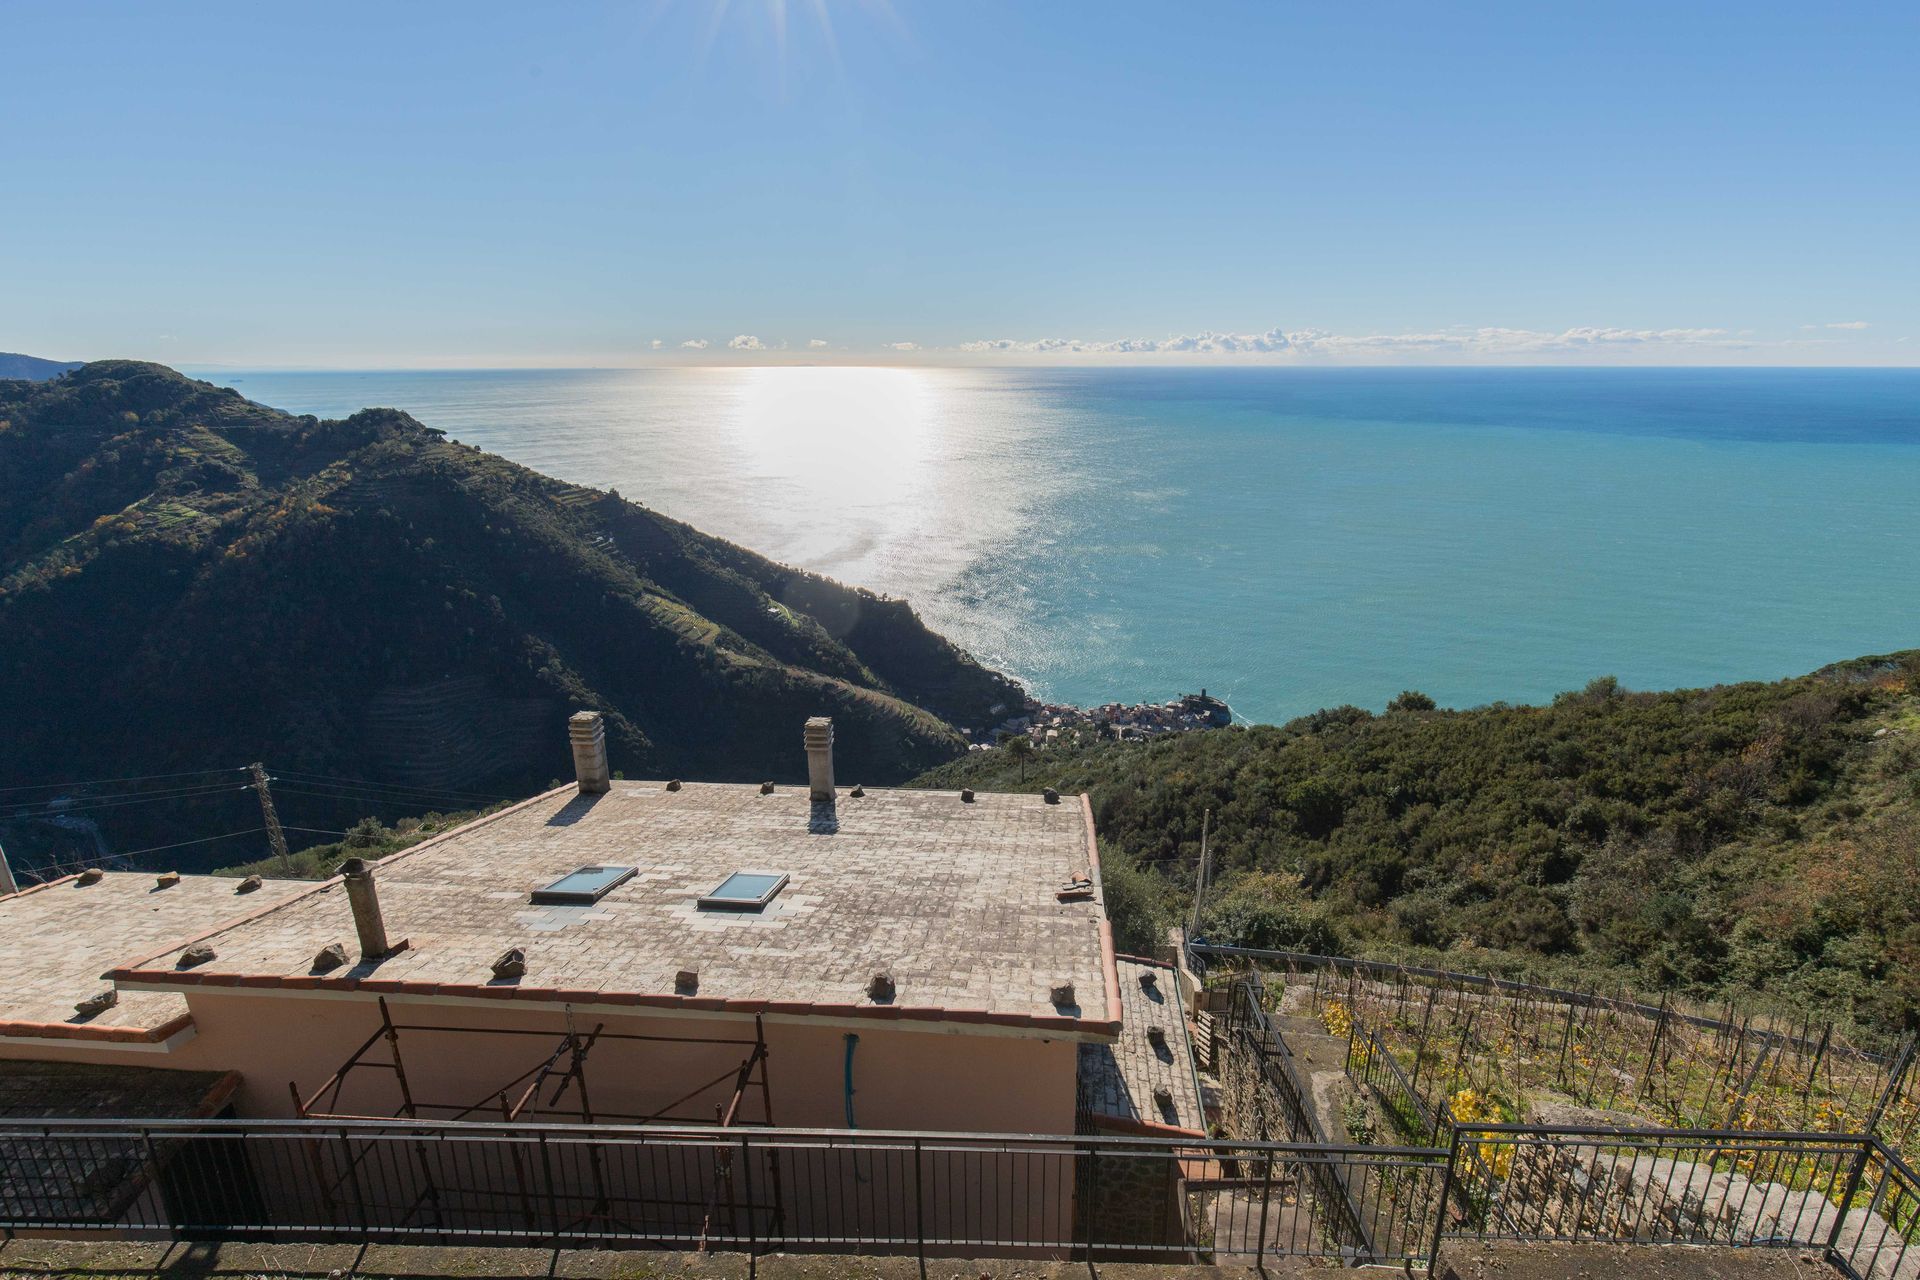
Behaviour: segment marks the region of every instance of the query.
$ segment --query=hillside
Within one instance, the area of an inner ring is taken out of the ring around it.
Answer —
[[[368,409],[338,422],[293,417],[156,365],[107,360],[47,383],[0,382],[0,721],[0,776],[7,784],[158,773],[264,759],[277,768],[511,796],[570,774],[563,717],[581,705],[606,711],[613,766],[627,774],[747,780],[803,778],[800,728],[808,714],[835,717],[841,773],[851,781],[896,782],[963,749],[951,725],[981,723],[1015,688],[922,626],[908,606],[773,563],[614,495],[565,484],[453,441],[392,409]],[[31,840],[18,823],[0,839]]]
[[[1659,693],[1627,692],[1607,678],[1545,706],[1439,710],[1420,694],[1403,694],[1383,716],[1343,707],[1275,726],[1218,730],[1149,743],[1053,748],[1022,759],[1007,751],[982,752],[929,773],[919,785],[1091,791],[1105,846],[1123,946],[1147,946],[1156,927],[1189,911],[1204,810],[1212,808],[1216,880],[1201,930],[1212,942],[1395,956],[1462,968],[1533,972],[1571,983],[1613,982],[1706,995],[1755,990],[1880,1022],[1912,1022],[1920,1008],[1920,650],[1841,664],[1798,679]]]
[[[79,363],[49,360],[15,353],[0,352],[0,379],[11,379],[31,381],[47,380],[74,369],[81,367]]]

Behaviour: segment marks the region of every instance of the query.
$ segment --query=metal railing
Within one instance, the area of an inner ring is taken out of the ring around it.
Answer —
[[[1059,1136],[312,1120],[311,1121],[60,1121],[0,1124],[0,1226],[14,1232],[173,1239],[328,1240],[769,1251],[1253,1262],[1286,1255],[1431,1265],[1449,1242],[1469,1239],[1817,1248],[1855,1280],[1903,1280],[1920,1274],[1920,1177],[1876,1138],[1813,1133],[1456,1125],[1446,1148]]]
[[[1311,1086],[1300,1074],[1289,1045],[1264,1008],[1263,990],[1257,982],[1235,984],[1227,1019],[1231,1052],[1244,1055],[1268,1096],[1278,1102],[1291,1139],[1324,1146],[1332,1144],[1311,1103]],[[1365,1212],[1356,1191],[1344,1169],[1318,1162],[1310,1167],[1309,1191],[1320,1200],[1344,1256],[1370,1261],[1397,1260],[1411,1255],[1406,1243],[1390,1237],[1383,1243],[1375,1238],[1369,1214]]]
[[[1670,1129],[1625,1130],[1513,1125],[1462,1125],[1455,1128],[1447,1175],[1448,1211],[1434,1223],[1434,1246],[1460,1239],[1813,1248],[1857,1280],[1899,1280],[1920,1274],[1920,1251],[1908,1252],[1920,1228],[1920,1182],[1897,1156],[1875,1138],[1814,1133]]]
[[[316,1120],[275,1122],[229,1121],[62,1121],[0,1124],[0,1225],[10,1230],[191,1239],[362,1240],[771,1251],[807,1251],[1173,1259],[1353,1255],[1344,1224],[1330,1220],[1311,1184],[1331,1174],[1358,1188],[1373,1238],[1397,1242],[1397,1257],[1420,1257],[1448,1156],[1441,1150],[1112,1137]]]

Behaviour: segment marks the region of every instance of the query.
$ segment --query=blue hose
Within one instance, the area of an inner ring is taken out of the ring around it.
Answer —
[[[855,1049],[859,1039],[858,1034],[848,1033],[845,1036],[845,1111],[846,1127],[851,1130],[856,1128],[853,1098],[855,1090],[853,1072]]]

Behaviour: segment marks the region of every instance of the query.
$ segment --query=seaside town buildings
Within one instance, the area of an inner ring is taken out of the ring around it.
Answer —
[[[1187,694],[1165,703],[1120,704],[1112,702],[1091,708],[1029,700],[1019,713],[976,735],[973,750],[991,749],[1011,739],[1025,736],[1035,748],[1088,739],[1138,740],[1172,734],[1226,727],[1232,723],[1232,711],[1226,702],[1208,694],[1204,687],[1198,694]]]

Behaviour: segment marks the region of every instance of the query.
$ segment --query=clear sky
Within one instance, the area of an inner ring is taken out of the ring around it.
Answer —
[[[1061,0],[737,0],[727,3],[8,3],[0,7],[0,348],[66,359],[132,355],[180,364],[291,367],[637,364],[674,360],[1430,361],[1920,364],[1920,3],[1893,3],[1066,3]]]

